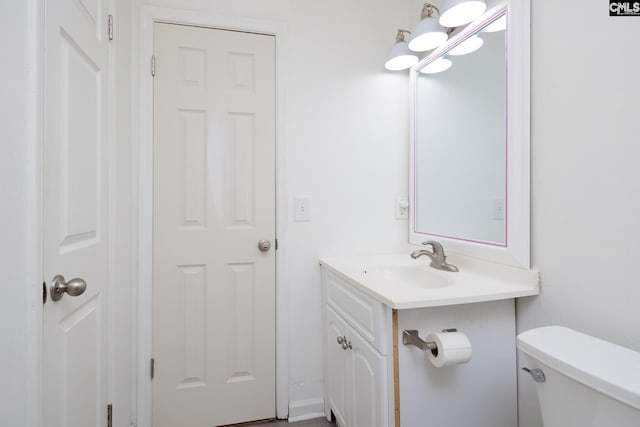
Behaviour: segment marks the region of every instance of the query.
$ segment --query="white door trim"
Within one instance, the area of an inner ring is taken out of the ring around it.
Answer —
[[[135,234],[138,242],[137,257],[134,268],[137,273],[138,293],[134,305],[137,309],[137,335],[134,339],[137,354],[135,361],[137,403],[134,407],[138,427],[151,427],[151,385],[149,365],[152,351],[152,306],[153,170],[153,81],[150,72],[150,62],[153,51],[153,22],[160,22],[191,25],[274,35],[276,44],[276,179],[276,233],[279,237],[280,248],[276,257],[276,416],[285,419],[288,415],[288,295],[285,278],[280,273],[286,271],[283,238],[286,225],[286,191],[283,178],[285,154],[283,147],[283,88],[281,82],[286,81],[284,77],[283,43],[286,28],[282,23],[253,20],[242,17],[218,15],[206,12],[150,6],[144,6],[132,11],[132,17],[139,16],[137,21],[133,20],[132,36],[137,35],[137,43],[132,43],[133,88],[132,93],[132,111],[139,113],[133,121],[132,134],[134,156],[133,167],[138,169],[132,175],[137,178],[137,202],[138,214]]]
[[[44,103],[44,0],[27,0],[26,5],[28,20],[28,52],[31,63],[27,70],[28,84],[26,121],[29,132],[27,142],[29,163],[25,166],[28,170],[29,181],[27,195],[28,221],[31,225],[30,233],[27,237],[27,253],[30,260],[25,284],[29,284],[26,293],[26,302],[29,308],[27,315],[27,328],[29,332],[27,344],[28,366],[26,414],[27,426],[38,427],[43,426],[43,401],[42,396],[43,374],[43,315],[42,292],[43,266],[43,192],[42,183],[43,179],[44,123],[44,112],[42,107]]]

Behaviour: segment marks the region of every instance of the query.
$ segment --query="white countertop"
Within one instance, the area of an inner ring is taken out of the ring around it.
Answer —
[[[406,309],[470,303],[515,298],[539,294],[539,281],[537,272],[479,260],[474,258],[452,254],[446,261],[459,267],[460,272],[446,272],[429,267],[430,260],[425,256],[413,261],[407,253],[364,256],[328,257],[320,259],[321,265],[349,282],[355,287],[394,309]]]

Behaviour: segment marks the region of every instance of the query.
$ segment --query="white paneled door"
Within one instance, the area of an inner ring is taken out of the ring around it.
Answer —
[[[43,229],[43,268],[48,297],[43,309],[43,426],[48,427],[103,427],[107,425],[109,347],[108,342],[109,218],[108,174],[109,170],[109,52],[107,0],[45,0],[44,74]],[[60,292],[52,294],[51,288],[57,284]]]
[[[210,427],[275,417],[275,45],[273,36],[160,23],[155,23],[154,28],[155,75],[154,80],[154,170],[153,355],[155,362],[153,385],[153,427]]]

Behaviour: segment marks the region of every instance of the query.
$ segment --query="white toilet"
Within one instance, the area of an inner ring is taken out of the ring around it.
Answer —
[[[640,353],[561,326],[551,326],[534,329],[521,333],[517,338],[517,347],[525,354],[527,363],[525,368],[530,370],[532,381],[536,381],[536,385],[544,427],[640,427]]]

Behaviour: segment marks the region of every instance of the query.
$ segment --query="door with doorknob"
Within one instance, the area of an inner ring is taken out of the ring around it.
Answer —
[[[275,45],[273,36],[160,23],[154,25],[154,54],[156,61],[154,92],[153,355],[154,360],[153,395],[153,427],[209,427],[275,417],[275,250],[272,244],[275,238]]]
[[[72,0],[45,1],[44,73],[43,212],[43,279],[45,303],[43,309],[43,427],[106,427],[108,414],[109,318],[108,284],[109,280],[110,199],[109,194],[109,148],[110,80],[111,58],[108,31],[108,1],[84,3]]]

